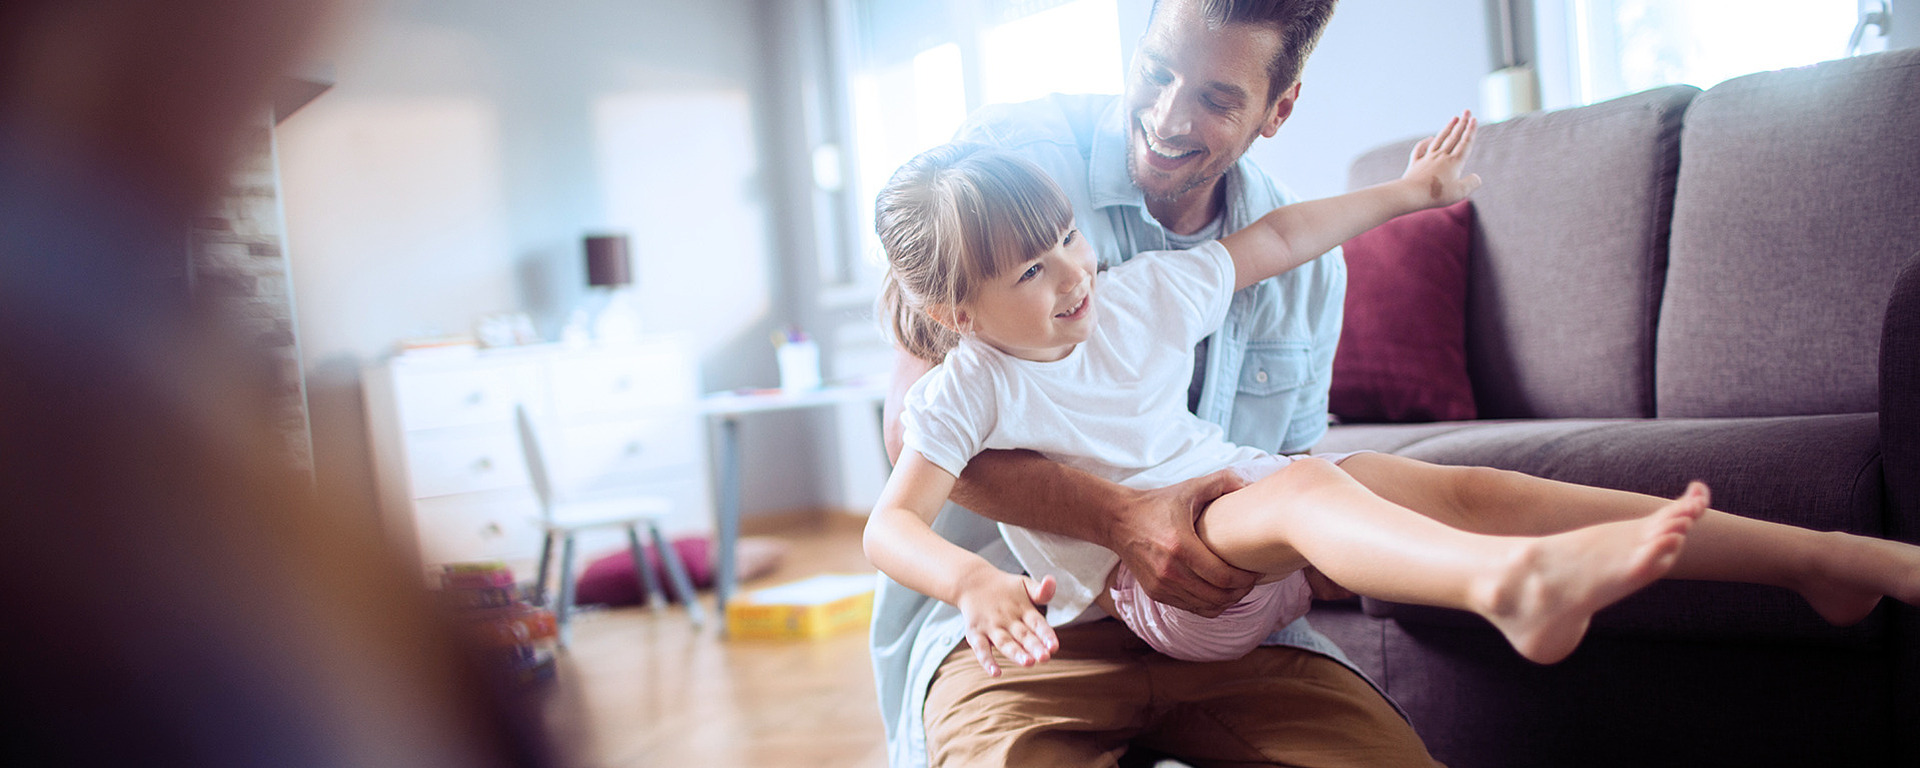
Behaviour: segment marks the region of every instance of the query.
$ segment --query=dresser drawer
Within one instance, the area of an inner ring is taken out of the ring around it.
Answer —
[[[577,421],[580,417],[640,411],[690,403],[697,395],[686,357],[673,345],[654,345],[619,354],[585,354],[559,357],[552,366],[552,385],[555,409],[564,420]]]
[[[414,524],[425,562],[434,563],[491,559],[519,560],[537,557],[541,540],[537,500],[528,488],[445,496],[418,500],[414,507]]]
[[[435,429],[497,422],[510,424],[516,403],[521,401],[528,370],[509,366],[487,366],[456,369],[403,368],[396,371],[394,377],[395,396],[401,428],[407,430]]]
[[[698,431],[700,424],[692,414],[663,414],[657,417],[616,420],[569,426],[562,429],[562,440],[566,449],[563,460],[555,465],[555,473],[568,483],[576,483],[604,477],[611,478],[636,474],[647,474],[682,465],[695,466],[703,459],[694,452],[704,446]]]
[[[502,424],[412,432],[408,432],[406,449],[413,498],[423,498],[528,485],[529,481],[524,455],[518,435],[510,422]]]

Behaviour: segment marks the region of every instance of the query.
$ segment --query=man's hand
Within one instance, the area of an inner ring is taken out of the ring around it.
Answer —
[[[1223,470],[1181,483],[1135,495],[1136,502],[1113,510],[1105,543],[1119,554],[1151,599],[1207,617],[1215,617],[1248,594],[1259,575],[1233,567],[1217,557],[1199,538],[1194,524],[1199,512],[1220,496],[1243,488],[1247,483],[1232,470]]]

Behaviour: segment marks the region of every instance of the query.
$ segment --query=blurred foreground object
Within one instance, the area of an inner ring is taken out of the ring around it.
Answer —
[[[80,765],[524,765],[544,762],[538,730],[468,659],[432,611],[417,577],[385,549],[366,504],[320,488],[291,461],[274,419],[266,370],[220,318],[196,303],[185,247],[188,223],[223,185],[238,138],[266,109],[273,83],[301,57],[330,4],[284,0],[30,0],[0,5],[0,543],[0,610],[11,618],[0,652],[0,763]]]

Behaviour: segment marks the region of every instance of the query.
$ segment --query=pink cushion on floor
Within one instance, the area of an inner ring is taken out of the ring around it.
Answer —
[[[640,585],[629,551],[621,550],[590,561],[575,582],[575,604],[631,605],[641,603]],[[740,540],[736,548],[736,570],[741,581],[767,573],[779,565],[785,549],[782,542],[749,537]],[[714,580],[714,546],[710,538],[696,536],[670,540],[697,590],[710,588]],[[645,557],[670,600],[677,601],[672,584],[654,548],[650,544],[645,547]]]
[[[640,603],[640,586],[630,552],[623,550],[592,560],[576,579],[575,604],[629,605]],[[670,540],[697,589],[711,586],[713,574],[710,558],[711,541],[704,537],[690,537]],[[666,587],[669,600],[676,599],[669,579],[655,549],[649,544],[645,549],[645,556],[656,577],[656,582]]]

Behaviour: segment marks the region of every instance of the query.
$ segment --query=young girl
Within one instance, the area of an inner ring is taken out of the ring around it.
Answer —
[[[1044,661],[1057,646],[1051,627],[1084,619],[1096,604],[1165,654],[1195,661],[1238,657],[1306,610],[1309,595],[1299,570],[1310,562],[1343,586],[1378,598],[1472,610],[1487,618],[1529,659],[1548,664],[1572,653],[1594,612],[1663,575],[1755,581],[1797,588],[1837,624],[1862,619],[1884,593],[1912,602],[1920,595],[1920,549],[1856,537],[1833,537],[1708,511],[1705,488],[1696,483],[1676,502],[1483,470],[1445,468],[1375,453],[1291,459],[1231,445],[1219,429],[1183,409],[1194,345],[1219,325],[1233,291],[1292,268],[1397,215],[1462,200],[1480,181],[1461,172],[1476,126],[1468,114],[1417,146],[1403,179],[1345,195],[1278,208],[1248,228],[1193,250],[1145,254],[1097,278],[1091,250],[1072,226],[1070,205],[1043,172],[1023,160],[976,146],[948,145],[923,153],[896,173],[878,199],[876,226],[891,262],[885,296],[900,344],[923,358],[942,361],[908,395],[903,453],[870,519],[864,542],[869,559],[901,584],[957,606],[966,617],[968,642],[989,674],[998,674],[994,650],[1024,666]],[[1002,524],[1003,536],[1030,576],[1008,574],[934,534],[930,526],[968,460],[981,450],[1023,448],[1133,488],[1158,487],[1231,466],[1254,483],[1213,503],[1195,522],[1202,540],[1231,565],[1268,575],[1243,601],[1210,620],[1153,602],[1111,552],[1087,542]],[[1678,569],[1683,545],[1704,514],[1709,541],[1705,553]],[[1435,517],[1509,535],[1461,530]]]

